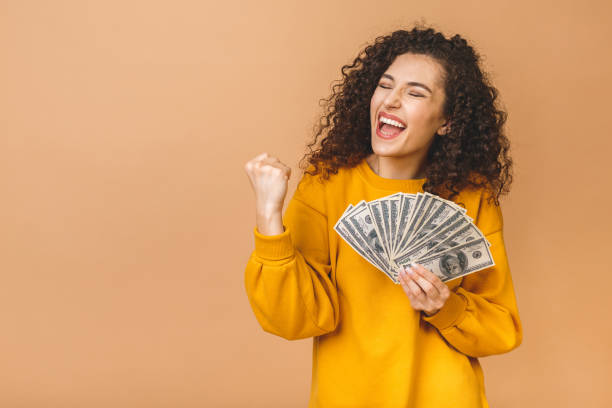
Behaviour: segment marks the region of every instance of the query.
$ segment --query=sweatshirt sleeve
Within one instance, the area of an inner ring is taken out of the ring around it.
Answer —
[[[522,327],[519,316],[503,236],[503,220],[500,207],[487,201],[488,194],[482,194],[479,208],[475,223],[491,244],[490,249],[495,265],[465,276],[460,285],[451,294],[444,306],[432,316],[423,315],[423,319],[437,328],[442,336],[455,348],[468,356],[479,357],[507,352],[519,346],[522,341]]]
[[[261,235],[255,226],[254,231],[255,248],[248,260],[245,273],[245,286],[247,295],[254,314],[264,331],[292,340],[321,335],[333,331],[337,326],[339,319],[339,305],[335,282],[332,281],[326,215],[319,209],[314,208],[309,198],[305,183],[301,182],[289,203],[283,218],[284,233],[269,236]]]

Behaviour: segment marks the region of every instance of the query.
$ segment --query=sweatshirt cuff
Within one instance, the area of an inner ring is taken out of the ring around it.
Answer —
[[[262,235],[257,229],[257,227],[254,228],[255,250],[255,254],[260,258],[272,260],[280,260],[292,257],[294,254],[294,249],[289,229],[283,223],[284,232],[276,235]]]
[[[466,299],[462,296],[451,290],[450,296],[442,308],[430,317],[423,313],[423,319],[431,324],[441,331],[458,323],[459,318],[464,314],[467,304]]]

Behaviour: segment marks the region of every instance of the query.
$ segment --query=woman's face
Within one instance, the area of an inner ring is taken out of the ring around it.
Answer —
[[[436,132],[442,135],[448,131],[442,111],[445,98],[442,80],[443,68],[432,58],[425,55],[408,53],[397,56],[382,76],[371,98],[370,109],[371,131],[371,139],[373,152],[380,156],[407,157],[418,158],[425,156]],[[380,120],[381,114],[395,121],[396,126],[383,124]]]

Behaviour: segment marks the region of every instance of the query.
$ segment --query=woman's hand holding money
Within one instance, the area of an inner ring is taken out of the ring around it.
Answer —
[[[400,271],[399,278],[402,288],[409,298],[412,306],[416,310],[421,310],[428,316],[436,313],[446,302],[450,295],[450,290],[435,274],[418,264],[411,265],[413,266]]]
[[[281,234],[284,230],[282,223],[282,209],[288,186],[288,181],[291,174],[291,168],[287,166],[274,157],[270,156],[266,153],[262,153],[245,164],[245,171],[246,171],[256,196],[256,216],[257,230],[264,235],[276,235]]]

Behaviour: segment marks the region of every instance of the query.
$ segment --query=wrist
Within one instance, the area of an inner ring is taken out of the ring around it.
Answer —
[[[278,235],[284,232],[284,227],[282,223],[282,216],[280,212],[269,213],[259,213],[259,211],[256,215],[256,224],[258,232],[264,235]]]
[[[424,314],[429,317],[434,315],[435,314],[439,311],[439,309],[435,309],[437,310],[429,311],[430,312],[423,310],[423,312]]]

